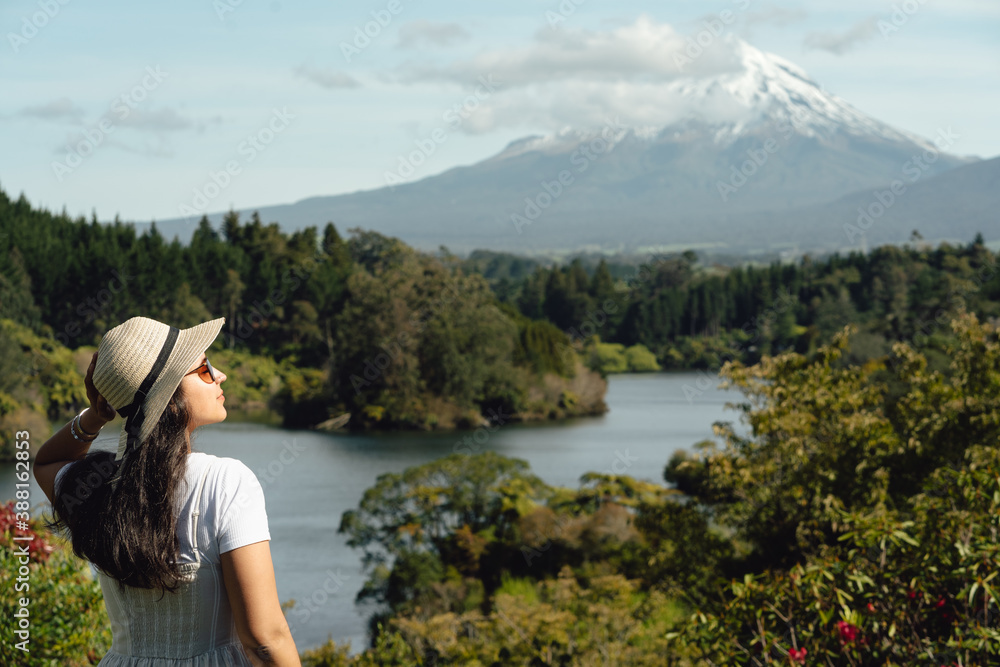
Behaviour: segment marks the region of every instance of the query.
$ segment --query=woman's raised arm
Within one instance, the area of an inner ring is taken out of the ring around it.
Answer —
[[[63,466],[84,457],[89,450],[91,442],[79,440],[72,435],[72,420],[58,431],[44,443],[35,456],[33,473],[37,482],[52,503],[54,495],[54,481],[57,473]],[[85,377],[85,388],[91,404],[90,409],[86,410],[81,417],[80,424],[83,430],[90,433],[98,433],[115,415],[115,410],[94,387],[93,376],[98,352],[95,351]]]

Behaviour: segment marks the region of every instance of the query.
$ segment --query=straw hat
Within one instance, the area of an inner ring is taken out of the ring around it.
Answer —
[[[94,387],[125,420],[119,439],[116,462],[120,462],[128,451],[144,442],[152,431],[187,371],[218,336],[225,318],[218,318],[187,329],[179,329],[146,317],[134,317],[108,331],[100,342],[93,378]]]

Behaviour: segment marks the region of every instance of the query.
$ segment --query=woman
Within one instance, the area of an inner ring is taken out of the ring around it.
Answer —
[[[95,564],[112,626],[113,645],[99,664],[114,667],[140,667],[247,665],[301,665],[277,595],[262,488],[253,473],[241,461],[190,451],[190,436],[194,428],[226,419],[222,386],[227,376],[214,368],[204,353],[220,332],[224,317],[182,330],[148,318],[135,317],[107,332],[87,369],[85,383],[90,405],[39,448],[34,467],[35,478],[54,506],[53,528],[68,528],[75,553]],[[125,418],[116,452],[88,451],[91,442],[116,412]]]

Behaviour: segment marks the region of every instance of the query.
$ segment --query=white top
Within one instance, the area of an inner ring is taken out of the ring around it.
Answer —
[[[188,458],[186,476],[179,488],[177,502],[179,508],[177,532],[180,544],[179,560],[185,579],[176,593],[158,591],[128,587],[122,592],[115,580],[97,571],[112,629],[113,645],[98,665],[106,667],[226,667],[251,665],[239,641],[222,575],[220,554],[242,546],[270,539],[262,489],[254,473],[239,460],[192,451]],[[61,474],[70,466],[66,466],[56,475],[55,486],[57,490]]]

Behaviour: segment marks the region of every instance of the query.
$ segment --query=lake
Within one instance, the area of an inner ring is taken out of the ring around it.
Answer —
[[[470,451],[459,443],[472,432],[392,433],[353,435],[287,430],[251,424],[221,423],[198,430],[192,446],[194,450],[240,459],[256,473],[264,489],[279,596],[282,601],[294,598],[297,605],[286,615],[299,651],[321,645],[329,636],[339,643],[350,640],[355,653],[365,646],[365,614],[353,601],[365,578],[360,566],[360,552],[346,547],[346,536],[336,533],[343,512],[356,507],[364,491],[384,472],[398,472],[458,451]],[[603,416],[532,425],[507,424],[491,432],[481,430],[476,442],[480,449],[526,460],[534,473],[551,485],[577,487],[580,476],[587,472],[616,473],[663,484],[663,469],[673,453],[712,436],[713,421],[737,421],[738,412],[723,409],[726,401],[740,401],[741,394],[717,389],[718,379],[705,373],[610,375],[607,398],[609,412]],[[0,499],[13,498],[13,464],[0,464],[7,491]],[[111,451],[117,446],[117,429],[112,429],[94,445]],[[31,497],[33,505],[48,504],[34,482]]]

